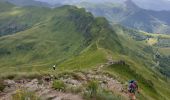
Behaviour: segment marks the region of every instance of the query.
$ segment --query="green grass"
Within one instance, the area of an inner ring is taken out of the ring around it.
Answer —
[[[83,53],[76,57],[71,58],[73,59],[69,59],[69,60],[64,62],[58,66],[59,69],[64,70],[81,70],[86,69],[84,70],[88,69],[96,67],[96,66],[106,62],[107,61],[105,55],[103,51],[99,50],[90,50],[83,52]]]
[[[52,87],[57,90],[61,90],[64,91],[66,87],[65,83],[62,81],[56,80],[54,81],[53,82]]]
[[[89,81],[86,85],[86,89],[87,91],[83,94],[85,95],[83,95],[85,100],[124,100],[126,99],[122,97],[115,93],[114,95],[111,91],[110,91],[103,89],[100,87],[99,86],[99,82],[95,80],[93,80]]]

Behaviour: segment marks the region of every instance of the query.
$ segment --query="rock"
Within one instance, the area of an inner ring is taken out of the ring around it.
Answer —
[[[34,79],[33,78],[32,83],[37,84],[39,83],[38,80],[39,79]]]
[[[87,78],[90,79],[92,78],[92,75],[91,74],[87,74]]]
[[[4,80],[4,84],[8,86],[12,86],[16,84],[14,80]]]
[[[74,85],[79,85],[79,82],[76,80],[74,80],[70,79],[72,80],[67,80],[67,83]]]
[[[77,73],[73,75],[74,79],[81,81],[85,81],[86,80],[86,76],[84,74],[80,73]]]

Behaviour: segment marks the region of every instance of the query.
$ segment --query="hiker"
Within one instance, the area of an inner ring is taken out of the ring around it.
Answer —
[[[56,65],[53,65],[53,70],[57,69],[56,68]]]
[[[128,89],[130,100],[136,100],[136,96],[135,93],[138,92],[139,94],[138,88],[137,81],[133,80],[132,79],[129,83]]]

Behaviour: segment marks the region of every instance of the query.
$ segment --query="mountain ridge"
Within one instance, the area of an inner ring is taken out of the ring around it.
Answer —
[[[96,4],[95,6],[91,5],[92,6],[87,6],[87,4],[81,4],[77,6],[84,7],[89,11],[91,12],[96,16],[102,16],[106,17],[109,21],[115,23],[119,23],[122,25],[126,26],[126,27],[140,30],[145,31],[151,33],[158,33],[169,34],[170,32],[170,25],[168,17],[169,17],[170,13],[169,11],[158,11],[146,10],[139,7],[130,0],[131,1],[126,1],[125,6],[123,5],[118,6],[114,6],[114,3],[113,6],[107,6],[107,4]],[[103,7],[101,10],[100,7],[103,6]]]

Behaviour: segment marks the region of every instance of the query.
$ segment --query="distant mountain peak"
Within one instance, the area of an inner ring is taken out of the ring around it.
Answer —
[[[131,0],[126,0],[125,3],[126,8],[129,9],[136,10],[141,9]]]

